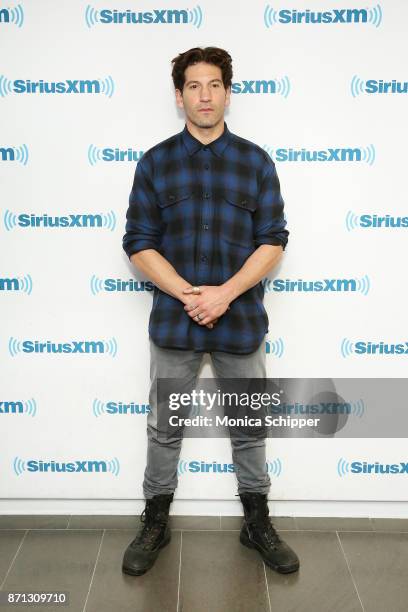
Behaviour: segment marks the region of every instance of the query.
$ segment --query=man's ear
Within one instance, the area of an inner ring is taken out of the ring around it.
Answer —
[[[175,93],[177,106],[180,108],[184,108],[184,104],[181,90],[177,89],[176,88]]]
[[[226,93],[225,106],[229,106],[230,104],[231,88],[230,86],[226,88]]]

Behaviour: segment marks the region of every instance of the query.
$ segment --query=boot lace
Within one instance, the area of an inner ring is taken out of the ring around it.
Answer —
[[[157,514],[154,519],[149,513],[146,513],[146,507],[140,516],[140,520],[143,525],[140,532],[133,541],[133,546],[142,545],[143,550],[149,550],[154,544],[161,532],[163,527],[167,524],[167,520],[159,514]]]

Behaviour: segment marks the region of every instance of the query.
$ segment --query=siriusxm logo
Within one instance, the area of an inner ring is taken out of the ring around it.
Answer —
[[[360,418],[363,416],[365,409],[364,401],[360,399],[356,401],[340,403],[332,402],[321,402],[314,404],[304,404],[297,402],[290,404],[284,403],[277,406],[271,406],[270,410],[272,414],[293,415],[291,414],[300,415],[327,414],[332,415],[340,414],[342,415],[346,414],[349,415],[351,414]]]
[[[91,144],[88,149],[88,160],[91,165],[94,165],[99,162],[138,162],[144,153],[144,151],[137,151],[133,149],[105,148],[102,149]]]
[[[28,415],[32,417],[36,416],[37,408],[36,402],[34,398],[27,400],[5,401],[0,401],[0,415],[5,414],[19,415],[23,414]]]
[[[263,147],[276,162],[361,162],[373,165],[375,158],[375,149],[373,145],[369,145],[366,147],[342,148],[312,149],[300,148],[302,149],[284,148],[273,149],[265,144]]]
[[[16,456],[13,462],[13,468],[16,475],[19,476],[24,472],[28,472],[53,473],[57,472],[66,473],[72,472],[91,473],[111,473],[116,476],[119,476],[120,464],[116,457],[111,460],[73,460],[68,462],[64,461],[54,461],[56,460],[45,461],[41,459],[35,459],[23,460]]]
[[[231,88],[232,93],[239,94],[275,94],[280,95],[287,99],[291,88],[289,78],[285,76],[279,79],[259,80],[245,80],[238,82],[233,82]]]
[[[73,340],[69,342],[61,343],[48,341],[28,340],[24,340],[20,341],[10,336],[8,346],[10,355],[14,357],[19,353],[36,354],[106,354],[116,358],[117,350],[117,343],[115,337],[108,340]]]
[[[348,339],[344,338],[341,343],[340,347],[341,355],[345,358],[353,354],[358,355],[408,355],[408,340],[401,343],[388,343],[381,341],[376,343],[371,341],[362,341],[352,342]]]
[[[274,341],[267,341],[265,342],[266,348],[266,354],[270,354],[280,358],[282,357],[284,350],[284,343],[281,337],[276,340]]]
[[[139,11],[137,12],[129,10],[122,11],[114,9],[94,9],[91,5],[87,5],[85,12],[85,19],[86,25],[90,28],[98,24],[138,24],[142,25],[155,24],[188,24],[200,28],[202,23],[203,15],[201,7],[197,6],[192,9],[154,9],[151,11]]]
[[[0,74],[0,96],[4,97],[10,94],[86,94],[98,95],[101,94],[111,98],[115,90],[114,81],[110,75],[104,79],[82,80],[74,80],[68,79],[64,81],[45,81],[41,79],[38,81],[32,81],[29,79],[21,79],[11,80]]]
[[[265,8],[264,13],[264,23],[267,29],[277,24],[340,24],[353,24],[357,23],[370,24],[378,28],[382,21],[382,10],[380,4],[368,9],[353,8],[343,9],[332,9],[324,11],[319,11],[307,9],[303,10],[293,9],[275,9],[268,4]]]
[[[29,154],[27,145],[24,144],[18,147],[0,147],[0,161],[7,162],[17,162],[23,165],[27,165]]]
[[[4,225],[9,232],[15,227],[30,228],[99,228],[114,231],[116,224],[116,216],[112,209],[109,213],[86,214],[70,214],[62,216],[45,214],[41,215],[36,215],[32,213],[23,213],[17,214],[13,213],[7,209],[4,214]]]
[[[338,278],[311,280],[306,280],[300,279],[296,280],[284,279],[279,278],[272,280],[266,278],[261,281],[264,288],[265,292],[287,292],[291,293],[298,292],[319,292],[360,292],[367,296],[370,289],[370,279],[366,274],[364,277],[344,279]]]
[[[19,4],[12,8],[4,8],[0,9],[0,23],[5,23],[15,25],[18,27],[22,27],[24,20],[24,11],[22,6]]]
[[[31,276],[29,274],[22,277],[12,277],[10,278],[0,277],[0,291],[18,291],[26,293],[29,295],[31,294],[33,285]]]
[[[146,414],[151,412],[150,405],[148,404],[136,404],[132,402],[128,404],[120,402],[108,401],[110,402],[105,403],[96,398],[95,397],[92,407],[94,416],[98,417],[106,414],[111,415],[129,415],[127,414],[135,415]]]
[[[408,462],[402,461],[393,464],[385,463],[381,463],[377,461],[370,463],[366,461],[348,461],[343,458],[340,458],[337,465],[337,470],[338,476],[342,477],[351,474],[375,474],[408,474]]]
[[[382,216],[375,214],[365,214],[357,215],[352,211],[348,211],[345,220],[347,230],[350,231],[359,228],[383,229],[384,228],[404,228],[408,227],[408,216],[395,216],[388,214]]]
[[[179,476],[189,473],[195,474],[200,473],[222,474],[235,472],[235,465],[232,463],[207,462],[199,460],[194,460],[188,461],[184,460],[180,460],[178,464],[177,472]],[[280,476],[282,471],[282,461],[278,458],[273,461],[267,461],[266,464],[267,472],[272,475],[276,476]]]
[[[93,275],[90,280],[90,286],[92,294],[95,295],[100,292],[135,292],[154,291],[154,284],[150,281],[137,281],[133,279],[126,281],[116,278],[117,279],[109,278],[101,279]]]
[[[390,81],[378,80],[372,79],[364,81],[355,75],[352,79],[350,85],[351,93],[354,98],[361,94],[404,94],[408,93],[408,81],[398,81],[394,79]]]

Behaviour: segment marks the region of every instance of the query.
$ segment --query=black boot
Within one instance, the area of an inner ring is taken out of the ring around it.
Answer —
[[[257,549],[260,553],[265,563],[275,570],[281,573],[289,573],[299,570],[299,559],[294,551],[279,537],[270,521],[267,500],[267,495],[255,492],[253,493],[241,493],[240,497],[244,508],[245,518],[240,535],[240,542],[248,547]]]
[[[168,544],[171,538],[171,533],[168,525],[169,511],[170,504],[173,500],[173,494],[168,494],[158,495],[146,500],[146,505],[140,518],[143,524],[140,528],[135,538],[128,546],[124,554],[122,570],[125,573],[138,576],[143,574],[153,566],[159,554],[161,548]]]

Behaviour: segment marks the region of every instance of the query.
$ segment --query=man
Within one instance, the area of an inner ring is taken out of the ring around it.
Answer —
[[[157,378],[176,378],[185,380],[188,388],[193,387],[204,352],[209,352],[218,378],[266,378],[264,337],[268,330],[268,318],[263,303],[263,288],[260,280],[279,262],[288,239],[279,182],[273,161],[262,148],[231,133],[224,120],[225,109],[230,103],[232,76],[231,57],[225,50],[213,47],[191,49],[174,57],[172,74],[177,104],[185,112],[186,122],[183,131],[150,148],[138,163],[130,196],[123,247],[133,264],[156,285],[149,322],[151,365],[150,412],[147,425],[148,447],[143,486],[146,505],[141,517],[142,524],[135,538],[126,549],[122,569],[128,574],[141,575],[153,566],[161,548],[170,541],[169,510],[177,483],[177,467],[183,436],[164,438],[158,434]],[[299,560],[295,552],[279,537],[270,521],[267,500],[270,482],[266,469],[265,440],[254,437],[250,439],[231,439],[233,457],[238,483],[238,490],[245,516],[239,540],[246,546],[257,549],[266,563],[282,574],[299,569]]]

